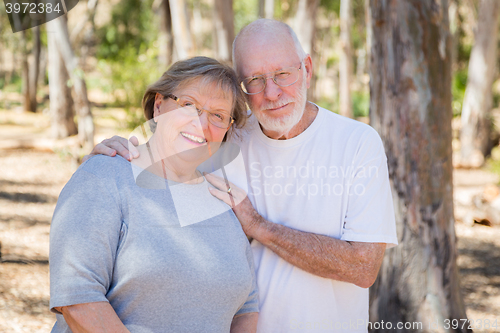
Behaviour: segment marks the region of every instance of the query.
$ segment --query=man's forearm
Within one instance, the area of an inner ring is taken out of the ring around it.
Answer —
[[[375,280],[382,261],[386,245],[382,243],[349,242],[322,235],[300,231],[267,221],[259,215],[258,227],[254,228],[251,236],[285,260],[294,265],[312,274],[327,278],[351,283],[364,288],[370,287]]]
[[[103,333],[107,332],[120,333],[130,333],[129,331],[121,321],[112,307],[108,302],[94,302],[92,303],[85,303],[62,307],[56,309],[62,313],[67,324],[74,333]]]

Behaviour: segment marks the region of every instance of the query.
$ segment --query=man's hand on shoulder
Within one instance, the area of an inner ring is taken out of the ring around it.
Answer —
[[[135,158],[139,158],[139,152],[136,147],[139,143],[138,144],[138,139],[134,136],[130,137],[130,141],[122,137],[114,135],[112,138],[103,140],[102,142],[97,144],[93,149],[90,154],[83,157],[82,163],[89,159],[92,156],[101,154],[113,157],[117,154],[130,161]]]

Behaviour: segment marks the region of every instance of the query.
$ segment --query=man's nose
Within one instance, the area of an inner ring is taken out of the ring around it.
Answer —
[[[264,95],[267,99],[271,100],[275,100],[279,98],[281,96],[282,92],[281,87],[276,84],[273,79],[273,77],[269,77],[267,78],[266,79],[266,85],[264,91]]]

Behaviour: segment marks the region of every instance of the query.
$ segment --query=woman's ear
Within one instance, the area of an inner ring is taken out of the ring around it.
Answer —
[[[153,117],[155,122],[157,122],[157,119],[156,119],[160,114],[160,110],[161,104],[163,100],[163,96],[159,93],[156,93],[155,97],[155,101],[153,107],[154,108],[153,113]]]

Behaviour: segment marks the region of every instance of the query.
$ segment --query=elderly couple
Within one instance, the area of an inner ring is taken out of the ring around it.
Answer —
[[[108,139],[95,147],[91,158],[85,161],[62,191],[52,220],[50,259],[51,281],[50,309],[58,315],[52,332],[255,332],[268,333],[291,332],[367,332],[368,312],[368,288],[375,282],[385,249],[397,244],[394,215],[385,154],[381,139],[371,127],[328,111],[306,100],[313,69],[310,55],[305,54],[294,32],[285,23],[261,18],[241,30],[233,45],[234,70],[212,59],[199,57],[175,63],[144,95],[143,106],[149,126],[140,127],[146,141],[136,147],[123,138]],[[245,109],[245,98],[252,114]]]

